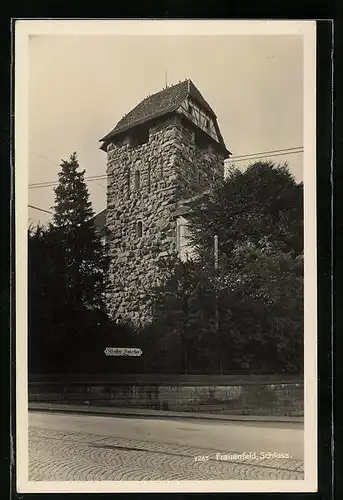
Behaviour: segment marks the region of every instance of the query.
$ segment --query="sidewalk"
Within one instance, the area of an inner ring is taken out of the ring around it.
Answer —
[[[51,403],[44,403],[30,402],[28,406],[29,411],[42,411],[55,412],[95,414],[105,416],[145,417],[156,418],[166,418],[173,419],[177,418],[188,419],[209,420],[232,421],[270,422],[304,423],[303,417],[293,416],[295,417],[288,416],[268,415],[264,416],[244,415],[231,415],[217,414],[198,412],[184,412],[164,410],[158,410],[138,408],[99,407],[95,406],[61,404]]]

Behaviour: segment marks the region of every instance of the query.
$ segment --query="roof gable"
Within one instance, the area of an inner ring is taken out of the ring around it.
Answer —
[[[99,141],[105,141],[117,134],[151,119],[164,114],[174,111],[187,96],[187,82],[183,82],[180,84],[174,85],[145,98],[118,122],[115,128]]]
[[[226,149],[223,139],[218,126],[215,113],[191,80],[186,80],[175,85],[166,88],[144,99],[119,121],[115,127],[99,141],[106,143],[115,136],[131,128],[142,124],[148,121],[172,112],[176,111],[187,97],[191,97],[195,101],[212,116],[220,143]]]

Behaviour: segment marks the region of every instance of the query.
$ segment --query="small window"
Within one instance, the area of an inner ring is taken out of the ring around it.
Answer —
[[[148,190],[150,193],[151,187],[151,167],[149,162],[148,165],[148,180],[147,178],[148,184]]]
[[[207,149],[208,145],[208,137],[204,134],[206,133],[197,132],[195,135],[195,145],[201,149]]]
[[[143,226],[142,221],[138,221],[136,224],[136,234],[138,238],[142,237]]]
[[[140,190],[140,171],[137,170],[135,173],[135,189],[136,191]]]
[[[127,168],[126,173],[126,186],[128,191],[130,191],[131,178],[130,169],[131,168]]]
[[[188,106],[188,110],[189,114],[193,115],[191,114],[193,114],[193,109],[194,109],[192,105],[190,103]]]
[[[210,121],[207,117],[205,123],[206,124],[206,128],[209,129],[210,127]]]
[[[140,146],[149,142],[149,128],[145,126],[141,126],[134,130],[132,130],[130,139],[131,145],[132,147],[136,147]]]

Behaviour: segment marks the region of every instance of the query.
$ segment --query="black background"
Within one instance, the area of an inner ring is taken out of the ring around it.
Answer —
[[[324,20],[336,17],[334,2],[322,2],[312,5],[312,13],[306,12],[307,2],[289,2],[282,4],[278,2],[258,2],[247,5],[237,1],[226,3],[213,2],[204,4],[182,1],[167,2],[163,0],[155,3],[143,2],[126,6],[113,4],[115,11],[112,15],[116,18],[177,18],[302,19],[324,19],[318,23],[317,80],[317,185],[318,245],[317,249],[318,265],[318,322],[319,396],[318,400],[319,450],[319,492],[311,494],[251,494],[250,497],[286,498],[290,496],[299,499],[314,497],[322,499],[343,498],[342,480],[338,485],[338,475],[343,470],[342,463],[335,456],[336,481],[336,492],[332,491],[332,375],[335,370],[336,387],[342,378],[340,355],[341,342],[336,332],[334,340],[335,363],[332,365],[332,322],[335,322],[335,332],[343,331],[342,312],[342,245],[343,223],[342,200],[342,171],[339,164],[339,156],[342,152],[341,102],[343,85],[342,76],[342,37],[338,25],[335,25],[335,65],[334,86],[335,122],[332,136],[332,34],[332,24]],[[0,263],[1,293],[1,425],[1,491],[8,497],[45,499],[49,494],[16,494],[15,461],[15,358],[14,346],[15,334],[14,316],[15,312],[14,261],[14,208],[11,201],[13,171],[10,145],[13,113],[12,84],[13,55],[11,49],[12,43],[13,18],[63,18],[92,17],[98,19],[104,16],[100,5],[70,3],[32,1],[25,3],[10,2],[10,16],[1,16],[1,42],[0,54],[2,82],[1,105],[1,185]],[[336,441],[342,430],[338,417],[341,406],[336,405],[334,412]],[[226,498],[228,494],[188,494],[195,498],[221,496]],[[87,498],[110,497],[110,494],[88,494]],[[66,494],[53,494],[53,500],[65,498]],[[183,498],[185,494],[164,494],[176,498]],[[334,144],[334,170],[331,162],[333,140]],[[334,209],[334,230],[332,234],[332,208]],[[84,494],[74,494],[73,497],[84,498]],[[237,494],[229,494],[230,498],[239,498]],[[118,494],[119,498],[134,495]],[[334,203],[332,207],[332,194],[334,190]],[[332,314],[332,305],[336,308]],[[143,494],[150,498],[152,494]],[[337,1],[336,10],[340,7]],[[333,272],[336,279],[332,280]]]

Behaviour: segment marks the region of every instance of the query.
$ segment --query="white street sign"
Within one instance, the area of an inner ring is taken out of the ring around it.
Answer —
[[[142,355],[142,350],[139,348],[121,348],[107,347],[104,351],[105,355],[108,356],[129,356],[138,357]]]

